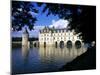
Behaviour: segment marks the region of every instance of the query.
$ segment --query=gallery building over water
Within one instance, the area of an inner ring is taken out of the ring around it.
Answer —
[[[75,30],[70,30],[66,28],[60,29],[56,29],[53,27],[54,28],[45,27],[44,29],[40,30],[39,37],[39,45],[42,46],[57,46],[55,47],[62,46],[67,46],[65,47],[71,46],[84,44],[82,42],[82,36],[79,35],[82,33],[78,33],[76,34]]]

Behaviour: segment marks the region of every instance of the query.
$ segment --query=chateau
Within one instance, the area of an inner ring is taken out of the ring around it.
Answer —
[[[64,46],[68,47],[69,46],[70,47],[78,45],[77,46],[79,47],[83,45],[84,43],[82,41],[82,36],[79,35],[82,33],[77,33],[73,30],[69,30],[68,28],[58,29],[53,28],[55,27],[51,28],[45,27],[44,29],[40,30],[39,34],[39,38],[38,36],[39,40],[37,41],[33,41],[33,45],[36,44],[38,46],[44,46],[42,47],[50,46],[54,46],[58,47],[63,46],[64,48]],[[25,29],[22,36],[22,46],[26,46],[29,45],[29,39],[28,41],[29,37],[29,34],[27,30],[28,29]]]
[[[39,45],[42,46],[58,46],[63,45],[64,46],[78,44],[82,44],[82,37],[80,37],[78,36],[82,33],[75,34],[77,33],[73,30],[70,30],[66,28],[62,29],[58,29],[45,27],[43,30],[40,30],[39,37]]]

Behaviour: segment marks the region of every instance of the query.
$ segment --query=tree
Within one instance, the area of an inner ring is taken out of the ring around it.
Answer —
[[[12,21],[12,28],[15,32],[16,31],[22,30],[22,27],[26,26],[24,25],[28,26],[29,29],[32,30],[35,22],[37,20],[35,16],[31,14],[31,12],[36,13],[38,13],[38,11],[31,2],[19,1],[12,1],[12,7],[11,11],[12,11],[11,17]]]
[[[44,7],[43,12],[44,13],[47,9],[48,11],[47,16],[51,14],[58,15],[59,17],[60,18],[69,20],[70,22],[69,27],[70,25],[71,29],[75,29],[76,32],[82,32],[83,38],[85,41],[85,42],[96,41],[96,16],[95,18],[96,14],[96,7],[94,6],[85,6],[81,5],[83,6],[79,5],[71,5],[61,4],[57,4],[45,3],[46,6]]]

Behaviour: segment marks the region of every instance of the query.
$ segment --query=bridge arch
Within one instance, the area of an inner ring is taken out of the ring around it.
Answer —
[[[72,48],[73,45],[71,40],[68,40],[66,44],[67,49],[68,48]]]
[[[62,48],[64,47],[64,41],[60,41],[59,45],[61,49]]]
[[[44,42],[44,47],[46,47],[46,42]]]
[[[55,47],[59,46],[58,45],[57,40],[55,43]]]
[[[81,48],[82,45],[80,40],[76,40],[75,42],[75,46],[77,49]]]
[[[35,41],[34,46],[35,48],[37,45]]]
[[[33,41],[33,44],[32,42],[29,44],[32,44],[34,48],[35,47],[39,47],[39,42],[37,41]]]

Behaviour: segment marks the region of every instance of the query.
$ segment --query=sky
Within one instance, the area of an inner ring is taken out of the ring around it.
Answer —
[[[39,12],[37,13],[31,12],[29,13],[37,18],[37,22],[36,20],[34,27],[34,30],[31,31],[29,30],[28,29],[30,37],[38,37],[39,31],[39,29],[43,29],[46,25],[47,26],[51,28],[54,26],[56,28],[66,28],[69,23],[67,20],[61,19],[57,16],[59,15],[55,15],[55,16],[52,14],[51,14],[48,16],[46,15],[48,11],[48,10],[44,13],[42,13],[42,11],[45,6],[45,4],[44,4],[40,7],[38,7],[36,3],[32,3],[35,7],[35,8],[39,10]],[[23,30],[19,31],[12,31],[11,33],[13,38],[14,37],[21,37],[23,32]],[[20,10],[21,12],[21,9],[17,9]]]

